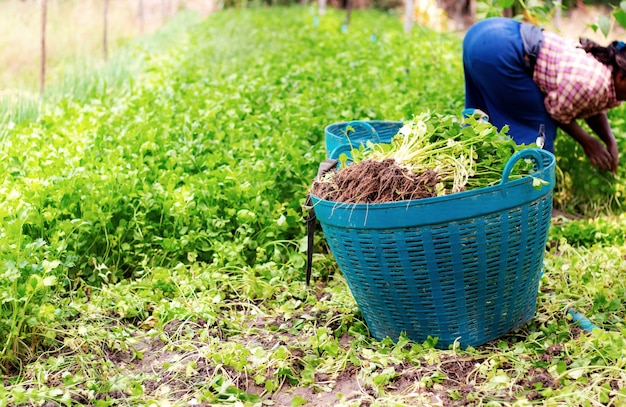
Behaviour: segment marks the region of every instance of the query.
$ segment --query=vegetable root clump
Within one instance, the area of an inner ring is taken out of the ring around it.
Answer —
[[[317,180],[312,185],[311,192],[316,196],[326,200],[347,203],[379,203],[417,199],[437,196],[435,187],[439,180],[436,172],[432,170],[427,170],[421,174],[417,174],[404,167],[398,165],[394,159],[385,159],[381,161],[373,160],[362,160],[333,173],[330,180],[321,181]]]

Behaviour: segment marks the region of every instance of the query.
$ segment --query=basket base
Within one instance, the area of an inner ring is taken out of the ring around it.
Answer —
[[[388,338],[396,343],[402,334],[414,342],[418,343],[422,343],[432,338],[436,338],[435,348],[444,350],[449,349],[453,344],[463,349],[470,347],[477,347],[502,337],[528,324],[535,316],[535,309],[533,309],[523,316],[517,316],[517,323],[513,323],[502,329],[492,331],[489,336],[485,336],[483,332],[467,329],[462,333],[457,333],[458,336],[451,332],[444,333],[420,329],[409,329],[405,331],[397,331],[398,327],[381,326],[380,321],[380,317],[372,317],[368,318],[364,316],[367,325],[373,337],[379,341]]]

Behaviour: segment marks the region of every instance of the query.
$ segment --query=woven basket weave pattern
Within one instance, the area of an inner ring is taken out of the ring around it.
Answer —
[[[403,331],[412,340],[423,341],[429,336],[438,336],[440,346],[447,346],[459,338],[465,345],[477,345],[496,338],[528,322],[535,313],[537,290],[543,262],[543,253],[551,209],[551,195],[520,208],[484,217],[428,227],[399,229],[390,231],[369,231],[365,229],[344,229],[322,226],[329,246],[374,337],[381,339],[387,336],[396,339]]]

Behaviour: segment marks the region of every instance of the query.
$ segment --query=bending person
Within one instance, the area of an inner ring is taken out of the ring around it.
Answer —
[[[607,110],[619,105],[626,97],[626,45],[622,42],[615,41],[605,48],[590,40],[580,38],[580,42],[567,39],[529,24],[506,18],[497,17],[483,20],[472,26],[467,32],[463,41],[463,60],[465,80],[465,108],[484,110],[492,124],[499,128],[508,125],[510,136],[519,144],[533,144],[537,139],[541,125],[545,128],[545,149],[554,153],[554,142],[558,126],[580,144],[593,165],[604,171],[608,170],[616,172],[619,162],[617,145],[606,115]],[[582,118],[601,140],[587,133],[576,120]]]

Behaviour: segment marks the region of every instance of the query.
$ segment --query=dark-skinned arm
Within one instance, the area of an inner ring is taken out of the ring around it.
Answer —
[[[590,160],[592,164],[599,167],[601,171],[611,170],[616,173],[619,160],[616,141],[612,133],[605,113],[601,113],[585,119],[590,128],[600,137],[605,144],[604,145],[596,138],[589,134],[574,120],[567,124],[563,123],[559,123],[559,127],[562,129],[582,146],[587,156]]]
[[[603,112],[586,119],[586,122],[589,126],[601,139],[604,143],[612,159],[610,170],[616,173],[619,162],[619,157],[617,144],[609,123],[606,113]]]

